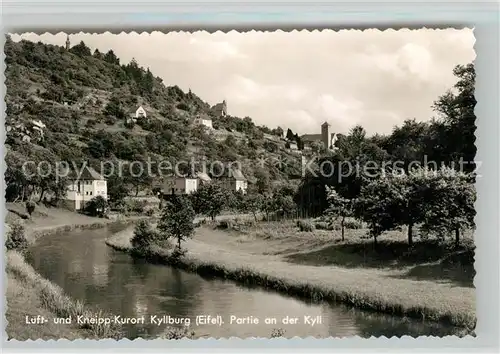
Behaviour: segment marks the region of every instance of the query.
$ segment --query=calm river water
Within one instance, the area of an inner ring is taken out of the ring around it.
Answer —
[[[454,328],[428,322],[411,320],[352,309],[339,305],[308,302],[268,291],[241,286],[230,281],[205,278],[166,266],[150,264],[114,250],[104,244],[105,238],[118,231],[119,227],[109,227],[104,229],[75,231],[42,238],[29,250],[28,259],[34,268],[45,277],[63,288],[67,294],[92,306],[122,317],[146,316],[146,325],[126,325],[127,336],[132,339],[138,337],[153,338],[165,331],[166,326],[148,323],[151,315],[191,318],[191,330],[199,337],[269,337],[274,328],[284,328],[286,337],[299,336],[330,337],[358,335],[364,337],[376,336],[427,335],[441,336],[454,334]],[[195,325],[195,317],[201,315],[221,316],[225,322],[222,326],[214,325]],[[231,315],[241,317],[251,316],[260,320],[260,324],[229,325]],[[313,326],[304,323],[304,316],[319,317],[322,323]],[[298,324],[282,325],[281,320],[286,316],[298,318]],[[278,324],[263,324],[265,317],[275,317]]]

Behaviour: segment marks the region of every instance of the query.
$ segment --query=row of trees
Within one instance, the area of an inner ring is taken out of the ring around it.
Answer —
[[[296,205],[293,199],[293,189],[289,188],[282,188],[277,190],[272,194],[268,193],[266,194],[260,193],[256,188],[250,188],[245,194],[242,190],[234,191],[229,191],[217,183],[212,183],[203,185],[195,192],[189,195],[189,199],[196,213],[210,218],[213,220],[225,210],[231,210],[235,212],[252,214],[256,221],[260,213],[265,213],[268,219],[270,214],[286,217],[296,211]]]
[[[443,239],[454,232],[456,245],[458,246],[461,232],[475,227],[474,221],[475,213],[474,205],[476,196],[474,186],[471,182],[471,175],[445,167],[438,170],[432,170],[425,168],[419,168],[403,174],[391,174],[373,180],[362,186],[359,196],[351,199],[343,197],[332,188],[327,188],[329,206],[325,213],[329,217],[341,220],[342,240],[344,240],[344,222],[347,217],[354,217],[367,223],[371,235],[376,243],[378,237],[385,231],[401,229],[402,225],[406,227],[409,247],[413,245],[414,228],[419,225],[420,235],[427,235],[432,234]]]

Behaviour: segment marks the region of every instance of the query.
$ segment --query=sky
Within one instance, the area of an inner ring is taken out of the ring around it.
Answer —
[[[376,133],[389,134],[395,125],[401,125],[406,119],[429,120],[435,115],[431,107],[435,100],[453,86],[456,80],[451,71],[458,64],[466,64],[475,60],[473,29],[419,30],[370,30],[267,32],[217,32],[212,34],[202,31],[191,33],[186,32],[127,34],[74,34],[70,36],[72,46],[83,40],[93,51],[96,47],[101,53],[112,49],[124,64],[134,58],[143,67],[149,67],[155,76],[161,77],[166,85],[177,85],[185,91],[190,89],[204,100],[213,105],[226,99],[228,114],[240,117],[250,116],[256,124],[291,129],[299,134],[320,133],[320,125],[326,121],[331,124],[331,132],[347,133],[355,124],[361,124],[370,135]],[[22,35],[23,39],[63,45],[66,39],[65,33],[39,35],[31,33]],[[12,40],[20,40],[19,35],[12,35]]]

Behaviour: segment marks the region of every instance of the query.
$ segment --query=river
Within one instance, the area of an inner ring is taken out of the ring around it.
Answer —
[[[162,333],[166,327],[149,321],[151,315],[187,318],[191,320],[190,328],[196,333],[196,337],[269,337],[273,329],[283,328],[286,337],[298,336],[303,337],[311,336],[321,338],[332,336],[338,337],[358,335],[362,337],[378,336],[427,335],[441,336],[454,334],[456,329],[444,325],[363,311],[336,304],[308,302],[273,292],[239,285],[230,281],[206,278],[167,266],[151,264],[106,246],[104,240],[125,226],[111,226],[102,229],[74,231],[40,238],[30,249],[27,256],[28,261],[41,275],[62,287],[68,295],[89,305],[123,317],[134,317],[145,316],[146,324],[125,325],[127,338],[154,338]],[[225,322],[222,326],[214,325],[195,325],[195,317],[201,315],[221,316]],[[250,316],[259,320],[260,324],[228,324],[232,315],[241,318]],[[285,317],[298,319],[298,324],[282,324]],[[311,320],[320,319],[321,323],[305,323],[304,316],[309,316]],[[264,324],[266,318],[276,320],[276,324]]]

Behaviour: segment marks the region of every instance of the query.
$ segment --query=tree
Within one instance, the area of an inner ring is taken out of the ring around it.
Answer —
[[[28,243],[25,234],[25,230],[24,226],[21,222],[17,221],[11,224],[6,224],[7,231],[5,245],[8,250],[23,250],[28,247]]]
[[[455,236],[455,246],[458,247],[460,240],[460,234],[463,230],[475,228],[474,218],[476,214],[474,206],[476,198],[476,194],[474,186],[471,182],[472,177],[464,173],[455,171],[450,168],[443,167],[429,177],[428,189],[425,206],[423,222],[420,228],[423,233],[433,233],[440,237],[446,237],[450,232],[454,232]]]
[[[93,57],[97,59],[102,60],[104,58],[102,53],[97,49],[96,48],[93,54]]]
[[[114,50],[109,50],[104,56],[104,60],[109,63],[111,64],[120,65],[119,59],[117,57],[113,51]]]
[[[295,139],[295,135],[291,129],[289,128],[287,129],[286,138],[287,140],[294,141]]]
[[[341,231],[342,241],[344,241],[345,229],[345,218],[351,216],[353,212],[353,201],[349,199],[341,197],[333,188],[326,187],[327,189],[327,197],[329,204],[329,206],[325,213],[327,215],[336,219],[339,218],[341,219]]]
[[[244,196],[243,205],[242,211],[249,212],[254,216],[255,221],[257,221],[257,213],[262,210],[263,210],[264,206],[265,197],[263,195],[256,193],[250,193]]]
[[[147,220],[139,220],[134,229],[134,234],[131,240],[131,243],[134,248],[140,251],[144,251],[153,244],[158,241],[158,232],[155,231]]]
[[[166,202],[163,208],[160,220],[158,224],[158,229],[160,233],[165,239],[174,238],[177,240],[177,246],[180,251],[181,247],[181,241],[184,241],[193,235],[195,228],[194,223],[195,213],[191,204],[187,198],[182,196],[180,196],[171,201]]]
[[[279,137],[283,137],[284,132],[282,128],[278,126],[278,127],[272,130],[272,134],[275,135]]]
[[[370,231],[370,235],[374,238],[375,247],[377,243],[377,237],[386,231],[396,229],[402,222],[415,222],[415,219],[409,217],[414,215],[408,213],[408,206],[407,202],[408,192],[406,189],[406,176],[391,176],[384,178],[377,178],[366,185],[362,187],[360,195],[356,200],[354,204],[354,213],[356,217],[366,222]],[[409,228],[409,242],[411,242],[411,228]]]
[[[33,201],[30,201],[26,202],[26,210],[29,215],[30,218],[35,209],[36,205]]]
[[[454,68],[453,73],[458,80],[454,87],[443,95],[435,102],[433,107],[446,125],[446,129],[442,130],[435,138],[438,143],[442,144],[447,156],[447,162],[454,162],[465,161],[466,165],[463,172],[471,172],[475,169],[474,158],[476,153],[475,138],[475,123],[476,117],[474,113],[474,109],[476,104],[475,93],[475,80],[476,76],[475,69],[473,64],[466,65],[459,65]]]
[[[205,215],[209,217],[214,220],[216,216],[220,215],[223,209],[227,204],[227,196],[223,189],[219,184],[212,182],[212,183],[203,185],[194,192],[191,197],[193,201],[194,210],[198,213]]]
[[[90,56],[92,55],[90,48],[86,46],[86,45],[82,40],[80,43],[70,48],[70,52],[81,57]]]
[[[86,213],[92,216],[96,216],[103,217],[106,212],[107,206],[107,201],[100,195],[93,198],[87,203],[86,204],[84,209]]]

